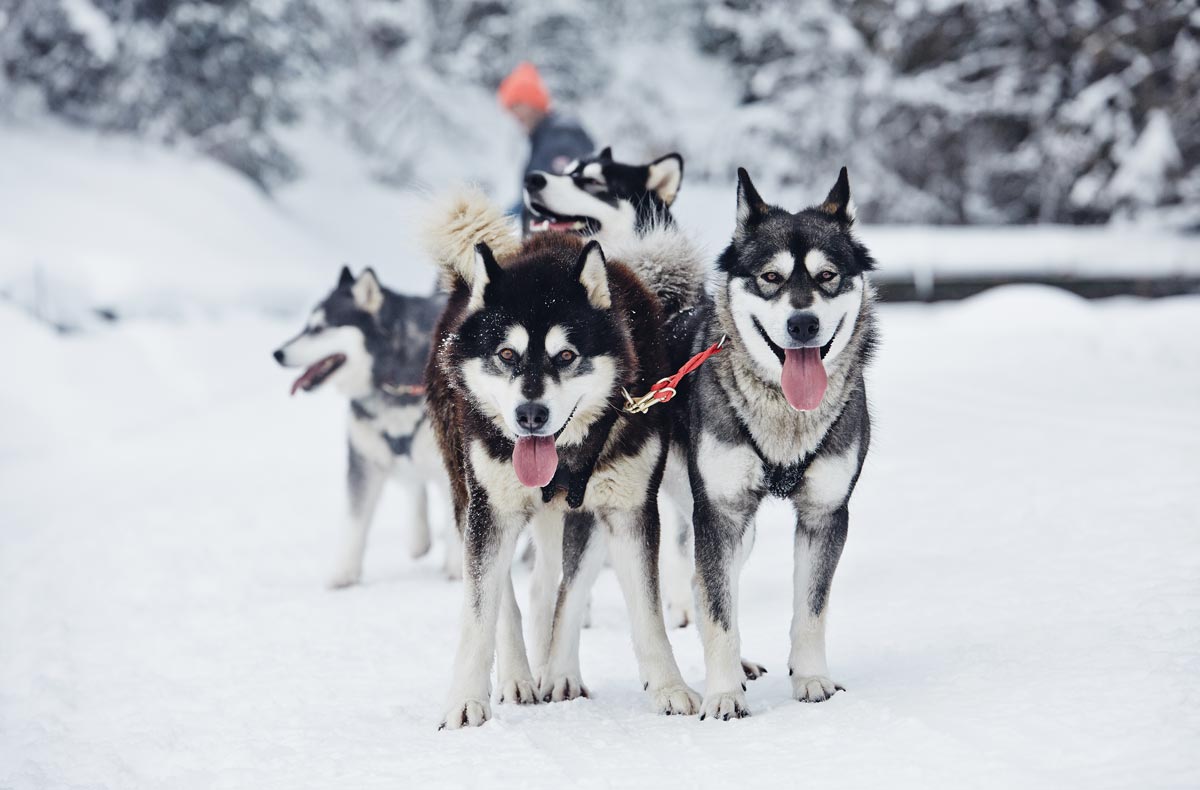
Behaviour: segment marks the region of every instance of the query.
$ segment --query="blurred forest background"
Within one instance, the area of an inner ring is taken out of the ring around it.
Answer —
[[[864,189],[860,203],[874,221],[951,224],[1098,223],[1123,217],[1183,230],[1200,228],[1200,11],[1192,0],[1145,3],[1110,0],[848,0],[844,2],[575,0],[0,0],[0,115],[52,114],[76,125],[190,147],[230,165],[268,191],[302,178],[309,163],[289,142],[288,130],[312,123],[334,130],[367,162],[374,179],[400,187],[424,187],[458,177],[472,177],[509,197],[522,151],[515,129],[492,98],[499,79],[521,59],[540,66],[559,104],[584,120],[596,139],[629,160],[678,149],[686,156],[688,179],[730,182],[736,166],[745,165],[765,184],[815,190],[844,162]]]

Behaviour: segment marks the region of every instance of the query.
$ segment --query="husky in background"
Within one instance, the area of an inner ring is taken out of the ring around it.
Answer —
[[[754,540],[754,516],[765,496],[789,500],[796,510],[794,593],[789,668],[795,700],[820,703],[841,688],[830,678],[825,655],[825,620],[831,582],[847,535],[849,503],[867,452],[871,432],[863,374],[875,344],[874,293],[865,275],[875,267],[871,255],[852,233],[854,214],[845,168],[824,203],[794,214],[763,202],[745,171],[740,169],[734,237],[718,261],[719,279],[714,294],[698,309],[680,316],[671,355],[675,364],[726,336],[726,346],[682,386],[673,406],[673,444],[665,488],[685,520],[694,524],[698,619],[704,646],[707,682],[701,717],[725,719],[748,716],[739,651],[737,588],[741,568]]]
[[[580,628],[590,588],[604,561],[606,546],[628,605],[641,681],[658,713],[694,714],[701,699],[682,680],[664,629],[658,586],[658,490],[666,455],[668,422],[664,412],[633,416],[620,412],[621,387],[643,392],[666,370],[660,304],[651,292],[661,286],[652,273],[606,258],[598,243],[560,232],[535,234],[518,248],[494,209],[478,194],[466,193],[431,230],[431,249],[453,291],[435,333],[435,352],[428,369],[430,407],[454,490],[455,511],[465,511],[465,584],[461,634],[443,727],[479,726],[491,716],[489,679],[493,652],[497,653],[500,702],[565,701],[588,693],[579,673]],[[517,535],[530,522],[538,562],[531,596],[536,681],[526,653],[509,570]],[[693,271],[692,288],[698,288],[703,276]],[[547,584],[561,572],[562,584]]]
[[[683,177],[683,159],[679,153],[667,154],[646,165],[633,165],[615,162],[610,146],[595,155],[570,163],[561,175],[536,170],[525,177],[524,201],[532,216],[530,232],[565,231],[596,238],[610,244],[623,234],[642,233],[655,224],[671,222],[669,208],[676,198]]]
[[[290,390],[310,392],[330,383],[350,400],[347,483],[348,515],[340,557],[328,584],[336,589],[360,582],[367,536],[385,481],[390,477],[404,491],[410,508],[408,546],[412,558],[423,556],[430,548],[428,487],[432,485],[449,501],[448,485],[432,429],[426,415],[424,368],[429,356],[432,328],[445,303],[441,297],[420,297],[394,293],[382,287],[372,269],[366,269],[357,279],[343,266],[336,288],[314,309],[304,329],[274,352],[274,357],[281,366],[305,368]],[[457,527],[448,524],[445,571],[452,579],[461,576],[461,552]]]

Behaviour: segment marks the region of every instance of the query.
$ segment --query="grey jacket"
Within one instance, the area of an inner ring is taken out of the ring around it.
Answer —
[[[594,151],[594,143],[578,122],[570,118],[551,112],[545,116],[530,134],[530,155],[522,175],[521,189],[523,189],[524,176],[534,171],[561,173],[565,165],[575,159],[588,155]],[[523,226],[527,226],[529,218],[522,201],[519,197],[512,213],[522,213]]]

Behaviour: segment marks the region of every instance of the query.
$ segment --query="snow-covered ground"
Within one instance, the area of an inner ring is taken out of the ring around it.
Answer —
[[[289,377],[268,356],[332,279],[338,262],[377,253],[376,241],[413,251],[404,215],[390,228],[315,223],[319,197],[292,193],[278,208],[259,199],[199,164],[189,184],[139,198],[127,181],[192,166],[171,155],[137,169],[116,153],[103,164],[72,147],[80,192],[43,185],[44,210],[24,212],[0,176],[0,286],[34,250],[64,285],[89,277],[88,293],[120,296],[130,318],[62,336],[12,303],[0,302],[5,371],[0,378],[0,788],[469,787],[1196,787],[1200,777],[1200,497],[1195,482],[1200,471],[1200,298],[1087,302],[1037,286],[1005,288],[956,304],[883,308],[884,342],[869,382],[876,421],[873,449],[852,507],[851,535],[834,587],[829,638],[832,674],[849,690],[818,706],[792,702],[786,670],[791,528],[784,507],[766,507],[742,586],[744,652],[771,671],[748,689],[753,718],[728,723],[653,716],[640,690],[622,603],[612,574],[601,575],[582,649],[584,674],[594,699],[524,708],[497,706],[495,720],[477,731],[438,732],[456,634],[461,587],[440,576],[440,544],[421,561],[406,560],[399,503],[386,500],[374,532],[362,588],[326,591],[341,512],[345,407],[332,392],[288,399]],[[82,217],[93,193],[89,172],[123,163],[131,171],[110,184],[115,208],[87,228],[49,223],[47,211]],[[694,628],[671,633],[684,677],[702,690],[703,660]],[[422,291],[429,280],[420,262],[400,255],[378,265],[395,287]],[[386,198],[361,186],[326,202],[383,212]],[[158,245],[112,230],[137,220],[162,232]],[[885,239],[872,240],[883,267],[892,259]],[[208,203],[219,233],[199,232]]]

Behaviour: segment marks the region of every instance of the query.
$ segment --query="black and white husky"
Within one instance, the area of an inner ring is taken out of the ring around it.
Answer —
[[[683,177],[683,158],[677,153],[667,154],[646,165],[632,165],[614,161],[610,146],[595,155],[570,163],[561,175],[538,171],[530,173],[525,180],[524,201],[532,216],[530,231],[569,231],[596,238],[609,247],[623,235],[642,234],[654,224],[671,224],[669,208],[676,198]]]
[[[448,502],[448,484],[425,408],[424,369],[429,355],[433,326],[445,302],[441,297],[421,297],[395,293],[382,287],[372,269],[366,269],[357,279],[344,266],[336,287],[312,312],[304,329],[274,352],[274,358],[284,367],[305,367],[290,390],[309,392],[330,383],[351,400],[348,433],[349,452],[347,477],[348,515],[341,552],[329,584],[337,589],[359,583],[368,531],[385,482],[389,477],[405,492],[409,507],[409,552],[414,558],[424,555],[430,547],[428,487],[432,486]],[[445,572],[455,579],[461,574],[461,554],[456,526],[447,524]]]
[[[524,200],[532,216],[530,231],[570,231],[599,241],[608,257],[634,263],[636,271],[648,273],[668,321],[682,310],[693,307],[702,293],[702,273],[707,268],[700,251],[677,225],[671,209],[680,191],[685,166],[681,154],[670,153],[645,164],[628,164],[614,160],[610,147],[595,155],[570,163],[562,175],[540,172],[529,173],[525,182]],[[686,626],[692,618],[693,600],[691,578],[690,537],[674,521],[672,509],[663,509],[665,535],[679,535],[684,542],[676,547],[664,540],[662,547],[662,592],[668,626]],[[761,668],[747,662],[747,676],[756,677]]]
[[[725,336],[725,347],[686,382],[674,404],[672,459],[664,488],[694,529],[698,620],[704,647],[707,681],[701,716],[725,719],[747,716],[738,627],[738,579],[754,540],[754,516],[765,496],[788,499],[796,509],[794,591],[789,667],[794,698],[808,702],[824,701],[840,688],[830,677],[825,655],[825,623],[830,587],[848,531],[848,505],[868,449],[870,426],[863,374],[874,345],[873,291],[865,275],[875,267],[871,255],[851,232],[854,216],[845,168],[823,204],[794,214],[763,202],[744,170],[739,170],[736,225],[732,241],[718,260],[718,282],[711,297],[697,311],[681,314],[672,355],[674,365]],[[677,474],[686,463],[687,475]]]
[[[431,410],[465,529],[462,629],[443,726],[450,728],[479,725],[491,716],[490,668],[496,653],[500,702],[565,701],[588,693],[580,675],[580,629],[589,592],[607,552],[626,598],[642,684],[658,713],[695,714],[701,698],[684,683],[665,633],[658,587],[658,490],[667,453],[668,417],[662,412],[633,416],[621,412],[621,389],[644,392],[666,369],[662,307],[653,292],[668,286],[636,264],[607,259],[599,243],[564,233],[538,233],[518,246],[497,222],[499,214],[475,198],[452,207],[431,236],[441,238],[431,248],[453,290],[435,334],[435,351],[427,377]],[[517,535],[529,522],[537,551],[530,606],[534,623],[533,670],[526,653],[509,571]],[[693,271],[692,288],[702,279]]]

